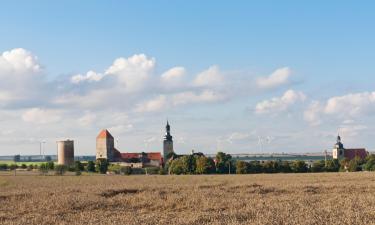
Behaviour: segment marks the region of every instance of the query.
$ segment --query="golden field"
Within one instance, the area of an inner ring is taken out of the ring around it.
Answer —
[[[375,224],[375,173],[364,173],[283,174],[232,175],[182,176],[109,176],[10,176],[0,175],[0,224],[108,224],[219,224]]]

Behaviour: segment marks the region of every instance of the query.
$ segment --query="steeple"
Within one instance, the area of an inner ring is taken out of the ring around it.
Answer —
[[[164,140],[172,141],[172,137],[173,138],[170,133],[170,127],[169,122],[167,119],[166,132],[166,136],[165,134]]]

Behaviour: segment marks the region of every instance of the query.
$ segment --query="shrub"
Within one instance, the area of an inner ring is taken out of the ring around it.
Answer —
[[[325,162],[324,160],[321,160],[313,162],[313,164],[311,168],[311,172],[323,172],[325,169]]]
[[[64,175],[68,168],[66,166],[62,165],[56,165],[54,171],[55,169],[55,175],[60,175],[58,176]]]
[[[39,172],[42,174],[40,175],[44,175],[48,174],[49,169],[48,168],[47,164],[45,163],[41,164],[39,166]]]
[[[126,167],[121,167],[121,174],[126,175],[131,175],[132,173],[132,168],[128,166],[124,166]]]
[[[291,170],[296,173],[303,173],[308,171],[307,165],[306,165],[305,161],[299,160],[295,160],[297,161],[293,161],[291,165]]]
[[[47,168],[50,170],[54,170],[55,166],[53,161],[48,161],[46,164]]]
[[[105,159],[99,159],[97,160],[96,161],[96,165],[95,167],[97,172],[101,173],[102,174],[106,174],[108,169],[108,164],[109,164],[107,160]]]
[[[26,169],[27,167],[27,165],[26,164],[22,164],[21,167],[22,169]]]
[[[8,169],[8,165],[6,164],[0,164],[0,170],[7,170]]]
[[[18,167],[18,165],[16,164],[11,164],[9,167],[10,170],[16,170]]]
[[[87,171],[88,172],[95,172],[95,163],[92,161],[88,161],[87,168],[86,167]]]

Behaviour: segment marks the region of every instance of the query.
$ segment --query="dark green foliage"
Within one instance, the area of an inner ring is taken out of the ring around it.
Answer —
[[[100,159],[96,160],[96,165],[95,167],[97,172],[101,173],[102,174],[106,174],[108,169],[109,164],[107,160],[105,159]]]
[[[321,161],[315,161],[312,166],[311,168],[311,172],[324,172],[325,170],[325,161],[323,160],[319,160]]]
[[[11,164],[9,167],[10,170],[16,170],[18,167],[18,165],[16,164]]]
[[[333,159],[331,160],[327,160],[326,164],[325,165],[325,171],[328,172],[338,172],[340,168],[340,167],[339,163],[337,159]]]
[[[281,172],[279,166],[279,161],[267,161],[263,163],[263,171],[266,173],[274,173]]]
[[[88,172],[95,172],[95,163],[92,161],[88,161],[87,168],[86,167],[87,171]]]
[[[55,166],[53,161],[48,161],[46,164],[47,168],[50,170],[54,170]]]
[[[6,164],[0,164],[0,170],[7,170],[8,169],[8,165]]]
[[[124,167],[121,167],[121,174],[126,175],[131,175],[132,173],[132,168],[128,166]]]
[[[231,170],[233,170],[233,163],[231,162],[232,158],[233,157],[229,154],[224,153],[222,152],[218,152],[215,158],[216,160],[216,172],[219,173],[223,174],[225,173],[229,173],[230,166],[231,168],[232,166]]]
[[[75,171],[83,171],[84,169],[84,165],[79,161],[75,161],[74,163]]]
[[[248,164],[250,164],[244,161],[236,161],[236,173],[239,174],[247,174],[248,172]]]
[[[299,160],[297,160],[292,162],[291,167],[292,172],[299,173],[303,173],[308,172],[308,168],[305,162],[306,161]]]
[[[248,173],[261,173],[262,171],[263,170],[261,165],[259,161],[251,161],[250,163],[249,161],[248,168]]]
[[[279,161],[279,171],[283,173],[291,173],[292,171],[291,167],[291,163],[288,161]]]
[[[27,170],[30,171],[34,169],[34,165],[31,164],[27,166]]]
[[[26,169],[27,167],[27,165],[26,164],[22,164],[21,167],[22,169]]]
[[[367,156],[365,161],[366,161],[364,165],[363,164],[363,169],[367,171],[375,171],[375,155],[371,155]]]
[[[65,173],[68,169],[66,166],[62,165],[56,165],[54,169],[55,173],[55,175],[57,175],[61,176],[65,174]]]

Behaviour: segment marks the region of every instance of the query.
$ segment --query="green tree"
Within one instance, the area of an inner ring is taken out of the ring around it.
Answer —
[[[74,163],[75,171],[83,171],[84,169],[84,165],[79,161],[75,161]]]
[[[325,162],[324,160],[321,160],[313,162],[313,164],[311,170],[313,172],[324,172],[325,170]]]
[[[239,174],[247,174],[248,170],[248,163],[244,161],[236,161],[236,173]]]
[[[7,170],[8,169],[8,165],[6,164],[0,164],[0,170]]]
[[[49,161],[46,163],[46,167],[47,166],[49,170],[54,170],[55,166],[53,161]]]
[[[107,160],[105,159],[99,159],[97,160],[96,161],[96,171],[102,174],[106,174],[108,169],[109,164]]]
[[[351,172],[361,171],[362,169],[361,164],[362,166],[363,160],[357,156],[355,158],[349,161],[347,168],[348,171]]]
[[[297,173],[304,173],[308,171],[308,168],[305,162],[306,161],[299,160],[297,160],[292,162],[291,167],[292,172]]]
[[[179,175],[182,174],[187,174],[189,172],[188,169],[189,165],[188,167],[187,160],[183,158],[185,157],[179,157],[181,158],[174,159],[171,163],[169,169],[170,173],[173,174]]]
[[[279,162],[277,161],[267,161],[263,163],[263,171],[266,173],[275,173],[280,172],[279,169]]]
[[[262,167],[259,161],[251,161],[250,163],[249,161],[248,168],[248,173],[261,173],[262,171]]]
[[[214,163],[212,159],[204,156],[198,156],[196,159],[196,168],[195,173],[200,174],[208,174],[212,172],[214,168]]]
[[[292,172],[291,167],[291,163],[288,161],[282,161],[280,162],[279,163],[279,171],[283,173],[290,173]]]
[[[215,158],[216,162],[216,169],[217,173],[222,173],[220,174],[228,173],[229,171],[229,167],[233,165],[231,161],[232,160],[232,156],[223,152],[218,152]]]
[[[87,172],[95,172],[96,171],[95,168],[95,163],[92,161],[88,161],[87,168]]]
[[[373,153],[372,155],[368,155],[366,158],[365,163],[363,167],[364,170],[369,171],[375,171],[375,156]]]
[[[338,172],[340,168],[340,165],[337,159],[331,159],[333,160],[328,160],[326,161],[324,170],[327,172]]]

